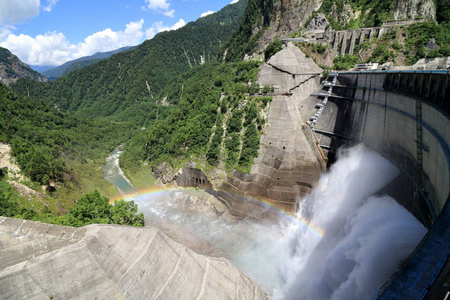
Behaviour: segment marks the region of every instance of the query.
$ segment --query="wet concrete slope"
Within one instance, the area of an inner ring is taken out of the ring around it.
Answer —
[[[29,221],[0,217],[0,299],[253,299],[267,299],[267,295],[247,276],[226,259],[213,258],[200,255],[173,241],[156,229],[151,227],[142,228],[113,225],[91,225],[81,228],[74,228],[45,224]]]

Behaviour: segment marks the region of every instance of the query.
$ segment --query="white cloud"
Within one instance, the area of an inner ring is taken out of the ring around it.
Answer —
[[[8,49],[28,64],[35,65],[59,65],[71,60],[81,57],[91,55],[97,52],[102,52],[114,50],[126,46],[132,46],[140,43],[144,34],[142,28],[145,21],[141,19],[140,21],[127,24],[125,30],[115,32],[108,28],[102,31],[93,34],[85,39],[83,43],[72,44],[67,40],[63,33],[49,32],[44,35],[39,35],[34,38],[30,36],[22,34],[18,36],[11,34],[8,35],[4,42],[0,42],[0,46]]]
[[[161,12],[164,16],[171,17],[173,18],[175,13],[175,10],[168,10],[170,11],[165,11]]]
[[[160,32],[172,30],[176,30],[186,25],[186,22],[182,19],[179,20],[179,21],[172,26],[166,26],[161,22],[157,22],[152,25],[152,27],[148,28],[145,33],[147,38],[148,39],[149,39],[153,38],[156,34]]]
[[[48,12],[52,12],[51,11],[56,5],[56,3],[60,0],[47,0],[48,4],[45,8],[44,6],[44,10]]]
[[[146,6],[141,7],[145,10],[149,9],[157,13],[159,13],[169,17],[174,17],[175,10],[169,10],[170,6],[170,0],[145,0]]]
[[[204,17],[215,13],[215,11],[209,11],[202,13],[200,17]]]
[[[11,24],[16,24],[20,22],[25,21],[29,19],[38,15],[39,14],[40,0],[1,0],[0,7],[0,25]]]
[[[12,26],[2,26],[4,27],[0,27],[0,40],[1,40],[5,39],[8,35],[12,33],[11,29],[12,30],[16,28]]]
[[[234,4],[239,2],[239,0],[234,0],[229,4]]]
[[[148,8],[152,10],[156,10],[159,9],[164,10],[168,10],[171,3],[166,0],[145,0],[146,3],[148,3]]]

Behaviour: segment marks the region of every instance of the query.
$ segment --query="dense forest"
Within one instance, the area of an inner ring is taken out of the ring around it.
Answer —
[[[103,162],[106,155],[119,144],[129,139],[133,131],[133,124],[95,121],[96,120],[85,120],[62,113],[42,102],[18,95],[0,83],[0,141],[11,145],[12,155],[19,166],[26,179],[23,183],[36,190],[40,190],[40,186],[46,186],[48,190],[43,199],[36,197],[21,197],[16,190],[7,183],[15,179],[8,176],[8,170],[0,168],[0,215],[5,216],[39,220],[60,224],[78,226],[89,224],[88,220],[68,221],[66,213],[74,204],[80,193],[76,190],[80,188],[76,175],[80,172],[86,172],[90,161]],[[132,214],[136,213],[131,206],[126,209]],[[118,219],[111,214],[112,221]],[[124,208],[119,211],[124,213]],[[125,205],[119,202],[119,206]]]
[[[129,167],[133,164],[133,158],[139,157],[147,161],[154,167],[163,162],[180,167],[182,163],[194,159],[200,159],[205,164],[218,166],[226,162],[226,169],[230,171],[235,168],[248,169],[257,153],[259,146],[259,138],[266,120],[263,112],[268,109],[270,98],[260,94],[260,86],[255,83],[258,70],[259,62],[252,61],[235,63],[211,63],[197,67],[170,82],[162,94],[168,99],[171,104],[167,117],[157,121],[146,130],[139,133],[130,142],[121,160],[122,166]]]
[[[219,50],[221,46],[235,30],[244,11],[247,1],[243,0],[235,4],[227,6],[218,12],[190,23],[175,31],[162,32],[132,50],[118,54],[82,69],[75,70],[51,83],[42,84],[29,80],[21,80],[13,86],[14,90],[29,97],[39,99],[68,113],[89,118],[107,117],[111,120],[118,121],[131,121],[137,124],[148,125],[149,119],[155,118],[158,110],[156,106],[156,97],[174,77],[183,73],[200,64],[202,56],[205,62],[217,61]]]

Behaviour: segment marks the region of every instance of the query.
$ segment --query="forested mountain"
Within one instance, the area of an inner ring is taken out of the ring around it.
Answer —
[[[18,57],[14,55],[8,50],[0,47],[0,83],[9,84],[15,82],[20,78],[29,78],[32,80],[44,82],[48,80],[37,72],[33,70],[27,65],[18,59]]]
[[[80,226],[93,223],[111,223],[143,226],[143,215],[136,215],[137,209],[134,203],[126,203],[122,201],[110,205],[107,198],[103,197],[97,192],[82,197],[74,207],[75,199],[80,197],[80,193],[87,192],[82,181],[92,180],[91,167],[98,168],[93,161],[104,162],[104,157],[118,145],[128,139],[135,129],[132,124],[105,123],[93,120],[85,120],[62,113],[42,102],[18,95],[0,82],[0,145],[4,143],[11,145],[12,155],[22,171],[20,175],[10,177],[11,171],[0,168],[0,215],[10,217],[22,218],[72,226]],[[98,180],[95,184],[95,189],[100,188],[101,184]],[[41,185],[47,189],[41,190]],[[14,187],[19,188],[20,194]],[[86,178],[81,178],[80,173]]]
[[[224,170],[231,171],[236,168],[248,171],[259,148],[259,140],[266,122],[268,105],[272,98],[261,95],[254,95],[260,92],[260,86],[255,83],[260,63],[255,61],[223,64],[211,63],[199,66],[173,79],[166,87],[163,94],[175,104],[169,108],[167,117],[158,120],[146,130],[139,133],[129,143],[121,161],[122,165],[131,168],[140,161],[147,161],[151,167],[156,168],[161,165],[178,168],[188,161],[196,161],[199,168],[205,169],[206,165],[215,166]],[[266,86],[267,92],[271,89]]]
[[[83,157],[95,158],[97,149],[104,147],[107,153],[126,139],[130,131],[130,124],[124,124],[104,123],[93,120],[84,120],[61,112],[40,101],[18,95],[0,83],[0,142],[10,144],[12,148],[12,153],[25,175],[33,181],[46,185],[51,181],[61,181],[65,173],[71,173],[63,167],[67,159],[79,159]]]
[[[17,91],[33,98],[42,99],[64,111],[81,116],[92,117],[101,117],[112,116],[116,120],[126,120],[131,117],[136,119],[136,122],[144,123],[156,113],[155,104],[155,97],[174,76],[184,73],[193,67],[202,63],[202,56],[205,62],[216,61],[221,46],[231,35],[236,28],[245,9],[247,1],[242,0],[237,3],[227,6],[217,13],[201,18],[197,21],[192,22],[177,30],[159,33],[152,39],[145,42],[133,50],[118,54],[85,68],[73,71],[49,84],[41,84],[28,80],[19,81],[13,88]]]
[[[66,75],[71,71],[85,67],[100,61],[109,57],[115,54],[133,49],[135,47],[124,47],[119,49],[107,52],[99,52],[93,55],[79,58],[75,60],[67,62],[60,66],[49,69],[40,73],[50,80],[53,80],[59,77]]]

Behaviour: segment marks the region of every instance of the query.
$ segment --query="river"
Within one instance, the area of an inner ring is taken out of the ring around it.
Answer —
[[[104,177],[107,181],[114,185],[121,196],[131,195],[137,193],[137,190],[125,176],[119,164],[119,157],[122,152],[120,147],[118,147],[107,157],[105,165],[103,169]]]

